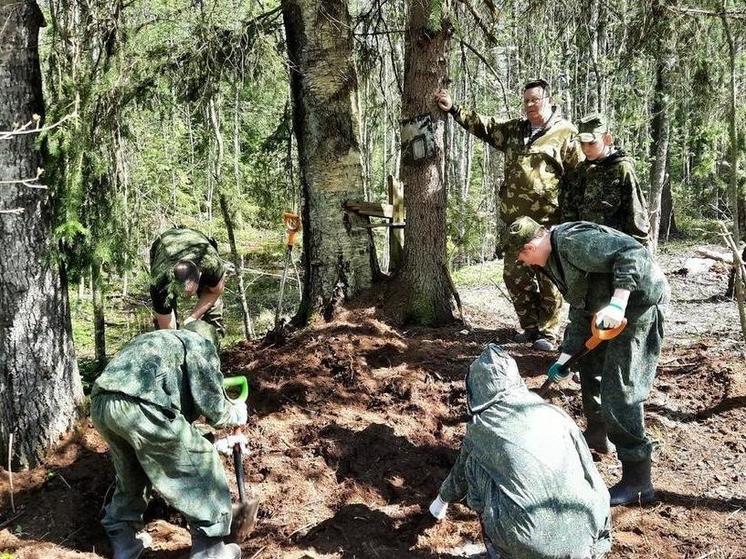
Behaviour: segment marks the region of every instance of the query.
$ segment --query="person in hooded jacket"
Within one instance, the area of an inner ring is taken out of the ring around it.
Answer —
[[[430,513],[439,520],[445,517],[448,504],[466,499],[466,505],[479,515],[489,557],[504,559],[601,558],[611,549],[609,493],[593,462],[590,452],[577,426],[566,413],[529,391],[519,374],[516,362],[496,344],[490,344],[470,366],[466,381],[468,411],[471,416],[457,461],[441,486],[437,496],[430,506]]]
[[[577,124],[578,132],[577,137],[585,158],[562,184],[560,195],[561,222],[588,221],[614,228],[632,237],[646,247],[649,242],[649,223],[647,202],[636,175],[634,161],[622,149],[615,146],[607,121],[601,114],[591,114],[580,119]]]

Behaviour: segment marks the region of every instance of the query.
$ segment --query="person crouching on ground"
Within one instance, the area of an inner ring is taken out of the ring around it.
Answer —
[[[591,319],[602,329],[617,328],[626,316],[627,326],[616,338],[605,342],[584,358],[579,367],[584,414],[587,420],[586,439],[590,447],[602,452],[611,450],[606,437],[615,445],[623,470],[621,481],[610,489],[611,505],[652,502],[656,497],[651,479],[651,443],[644,430],[644,404],[652,386],[664,334],[664,316],[669,299],[669,287],[665,277],[648,250],[631,237],[612,228],[584,221],[563,223],[548,230],[530,218],[522,217],[513,222],[509,230],[510,241],[518,250],[518,259],[523,263],[540,267],[558,287],[570,306],[569,321],[559,357],[546,374],[553,380],[558,381],[562,365],[580,349],[591,334]]]
[[[466,379],[467,406],[471,419],[457,460],[430,507],[431,514],[437,519],[444,519],[448,504],[466,498],[466,505],[479,514],[488,555],[491,559],[599,558],[611,549],[609,493],[593,462],[591,454],[577,426],[567,414],[528,390],[513,359],[497,345],[491,343],[470,366]]]
[[[217,350],[218,337],[215,327],[196,319],[180,330],[159,330],[140,335],[131,341],[115,356],[95,382],[91,397],[91,418],[97,430],[108,444],[116,472],[116,487],[102,522],[112,547],[114,559],[137,559],[148,544],[137,533],[150,498],[151,489],[155,489],[168,503],[187,518],[192,536],[191,559],[241,559],[239,545],[224,543],[222,538],[229,534],[232,519],[231,498],[222,463],[214,448],[191,423],[201,414],[215,428],[243,425],[247,420],[247,408],[244,402],[231,402],[225,395]]]

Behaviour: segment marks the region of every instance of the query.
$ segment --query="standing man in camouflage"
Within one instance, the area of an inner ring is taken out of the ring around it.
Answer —
[[[569,179],[563,183],[560,204],[563,222],[572,221],[589,221],[611,227],[629,235],[645,246],[649,243],[649,224],[647,204],[645,197],[636,175],[634,161],[620,148],[615,147],[606,119],[600,114],[591,114],[578,121],[578,139],[585,158]]]
[[[504,223],[510,223],[519,216],[526,215],[547,226],[560,222],[559,203],[560,183],[565,175],[574,169],[583,157],[574,138],[577,131],[571,123],[560,116],[559,109],[552,101],[548,83],[541,79],[526,83],[523,90],[523,102],[526,118],[503,120],[483,116],[454,104],[448,92],[442,89],[435,94],[435,101],[441,110],[449,112],[461,126],[496,149],[505,153],[505,180],[500,192],[500,213]],[[529,267],[516,262],[515,255],[505,248],[504,253],[504,282],[510,294],[523,331],[516,336],[516,342],[531,343],[536,349],[551,351],[555,349],[560,325],[561,296],[549,280]]]
[[[509,241],[525,264],[540,267],[558,287],[570,305],[569,320],[559,358],[548,370],[547,376],[556,382],[563,374],[561,366],[582,347],[591,334],[591,319],[601,329],[617,328],[626,317],[627,326],[617,337],[605,342],[584,357],[600,375],[598,384],[581,376],[584,411],[588,419],[604,425],[622,463],[622,480],[610,489],[611,505],[652,502],[656,497],[651,478],[651,443],[644,430],[644,406],[654,379],[664,333],[664,315],[669,299],[669,288],[665,277],[647,249],[631,237],[611,228],[583,221],[563,223],[548,230],[529,217],[521,217],[510,226]],[[595,447],[589,433],[585,432],[590,447]]]
[[[201,319],[213,325],[222,336],[225,331],[223,320],[223,302],[221,296],[224,290],[225,266],[217,251],[216,243],[197,230],[183,227],[169,229],[157,237],[151,246],[150,253],[151,279],[150,292],[159,329],[173,329],[177,327],[178,313],[177,305],[179,299],[189,299],[196,293],[198,297],[196,305],[181,323],[186,325],[193,320]]]
[[[148,544],[137,534],[153,488],[187,518],[192,536],[191,559],[240,559],[241,553],[238,544],[225,545],[222,538],[229,534],[232,516],[231,498],[222,463],[213,447],[191,423],[201,414],[215,428],[241,425],[247,422],[247,408],[244,402],[231,402],[225,395],[217,350],[218,336],[213,326],[196,319],[180,330],[160,330],[137,336],[115,356],[95,382],[91,396],[91,420],[109,446],[116,473],[116,488],[102,521],[112,547],[114,559],[137,559]]]

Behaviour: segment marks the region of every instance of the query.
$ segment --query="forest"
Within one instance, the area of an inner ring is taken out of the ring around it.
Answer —
[[[246,375],[250,387],[243,468],[249,493],[259,501],[256,526],[240,547],[244,558],[485,557],[485,528],[466,502],[453,504],[444,520],[429,523],[428,506],[459,456],[468,420],[465,376],[488,343],[498,344],[510,354],[530,391],[538,390],[564,347],[560,333],[548,352],[515,339],[527,326],[511,287],[513,214],[505,195],[515,187],[513,147],[501,145],[499,121],[531,121],[529,106],[544,102],[579,132],[589,116],[601,115],[614,150],[627,156],[645,206],[646,256],[665,273],[670,290],[663,343],[644,415],[658,500],[611,509],[611,557],[727,559],[746,556],[746,249],[746,5],[740,0],[570,0],[562,4],[515,0],[0,0],[0,559],[112,557],[102,517],[116,485],[111,453],[92,420],[92,389],[108,364],[137,336],[157,330],[151,271],[154,239],[176,226],[198,230],[214,243],[224,268],[225,332],[218,351],[223,376]],[[190,526],[166,497],[156,496],[145,513],[145,528],[155,542],[144,558],[190,558]],[[588,426],[584,384],[565,381],[543,396],[580,425]],[[592,452],[594,465],[610,488],[624,472],[614,454]],[[238,496],[234,462],[222,460],[234,501]],[[572,322],[573,302],[566,296],[558,321]],[[435,94],[447,90],[454,106],[446,110]],[[526,99],[536,79],[542,96]],[[474,113],[486,118],[468,128]]]

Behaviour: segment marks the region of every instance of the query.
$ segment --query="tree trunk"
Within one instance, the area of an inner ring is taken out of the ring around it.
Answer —
[[[436,149],[434,157],[414,164],[402,157],[401,177],[405,190],[405,206],[407,213],[403,262],[399,285],[403,320],[424,325],[441,325],[452,321],[451,296],[456,294],[449,276],[446,253],[446,223],[447,191],[444,187],[444,162],[443,143],[445,114],[439,111],[432,103],[433,92],[447,86],[447,51],[451,29],[445,15],[436,11],[444,5],[436,0],[410,0],[406,40],[404,91],[402,102],[402,118],[408,118],[428,112],[433,122]]]
[[[94,332],[94,354],[98,370],[102,370],[106,364],[106,338],[104,298],[104,280],[102,274],[102,265],[100,261],[94,260],[90,268],[92,300],[93,306]]]
[[[232,216],[227,199],[220,185],[222,163],[224,155],[224,145],[214,98],[210,97],[207,106],[209,119],[217,146],[217,151],[214,164],[214,178],[222,215],[228,236],[232,262],[237,275],[239,301],[241,305],[243,322],[244,338],[250,341],[254,336],[253,327],[247,302],[241,262],[236,243]],[[238,173],[238,165],[234,160],[234,170]],[[238,133],[234,122],[234,137]],[[238,142],[234,139],[234,146],[238,146]],[[238,96],[235,101],[238,103]]]
[[[3,139],[0,133],[0,182],[0,230],[0,333],[0,456],[7,457],[9,434],[14,433],[13,466],[31,467],[40,463],[45,453],[75,422],[83,394],[73,349],[68,299],[63,271],[58,268],[53,254],[52,229],[53,208],[48,191],[9,182],[36,176],[38,168],[43,166],[42,156],[36,147],[37,134],[18,135]],[[13,123],[28,123],[34,114],[43,116],[44,112],[38,51],[38,32],[44,21],[38,5],[32,1],[0,0],[0,19],[3,23],[0,33],[0,130],[6,131],[13,128]]]
[[[654,253],[657,248],[659,233],[661,226],[661,203],[664,186],[667,179],[670,124],[670,100],[671,74],[675,61],[672,46],[668,37],[664,37],[659,41],[662,43],[658,49],[659,57],[656,63],[656,78],[652,111],[652,136],[651,153],[652,163],[650,175],[649,205],[651,232],[650,250]],[[666,18],[665,14],[660,18]]]
[[[363,200],[364,192],[359,133],[359,118],[355,92],[358,85],[353,59],[352,20],[344,0],[285,0],[282,5],[291,71],[291,87],[293,103],[293,121],[297,142],[303,198],[302,217],[304,229],[303,242],[305,274],[301,307],[294,321],[299,324],[306,323],[313,313],[320,312],[327,318],[331,318],[336,303],[343,299],[350,298],[371,285],[373,274],[373,249],[366,226],[369,220],[343,210],[346,200]]]

